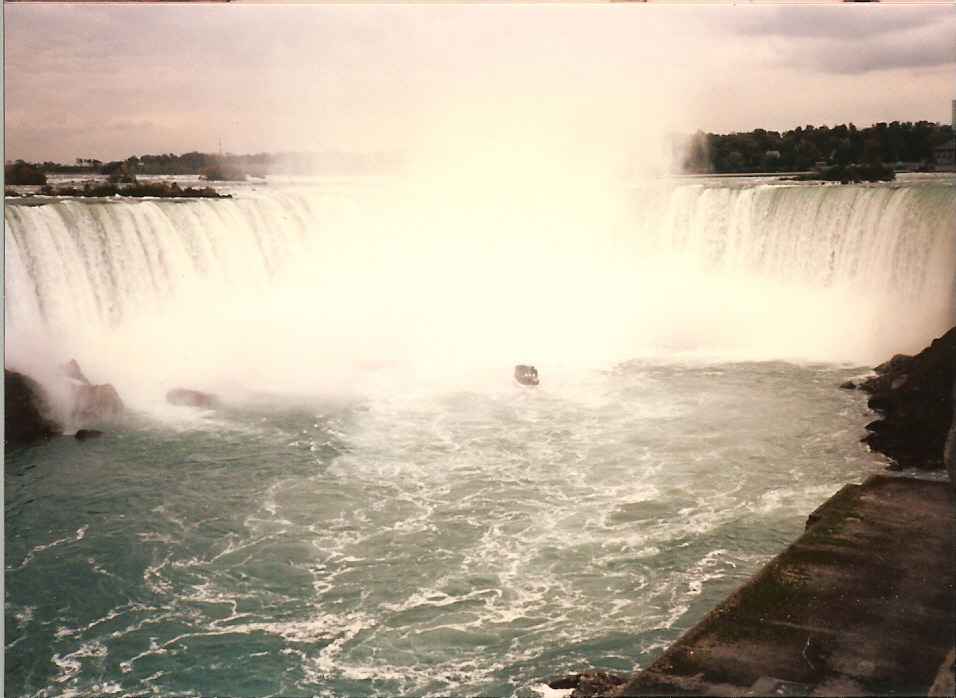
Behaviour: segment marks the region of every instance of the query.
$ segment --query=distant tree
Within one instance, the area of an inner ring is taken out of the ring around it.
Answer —
[[[234,164],[223,161],[218,161],[205,168],[201,176],[203,178],[210,181],[245,181],[247,178],[247,174]]]
[[[794,169],[799,170],[807,170],[811,169],[823,158],[819,150],[811,139],[801,139],[797,147],[797,152],[794,163]]]
[[[4,172],[5,185],[41,185],[46,184],[47,180],[46,175],[36,166],[22,160],[18,160],[11,164],[5,165]]]
[[[865,140],[862,157],[863,162],[869,165],[879,164],[883,161],[881,143],[877,136],[872,135]]]
[[[953,128],[925,121],[913,122],[895,122],[882,122],[862,129],[852,123],[838,124],[833,127],[806,125],[782,133],[760,129],[749,132],[722,134],[695,134],[691,142],[706,143],[706,152],[713,172],[726,173],[763,170],[778,171],[805,171],[815,168],[822,162],[843,167],[879,162],[931,163],[935,147],[950,141],[953,137]],[[690,172],[703,172],[699,147],[693,146],[685,151],[684,170]],[[766,155],[775,151],[780,157]]]
[[[745,162],[745,157],[740,151],[735,150],[728,154],[727,163],[731,170],[735,172],[743,171]]]
[[[778,168],[782,157],[780,150],[771,149],[764,152],[764,164],[770,169],[774,169]]]
[[[131,171],[127,161],[112,161],[101,167],[98,173],[108,175],[110,183],[136,183],[135,175]]]
[[[838,141],[836,145],[834,159],[838,166],[846,166],[852,162],[852,152],[850,139],[846,137]]]

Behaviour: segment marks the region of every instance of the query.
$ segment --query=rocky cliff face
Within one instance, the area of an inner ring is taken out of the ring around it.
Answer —
[[[956,326],[915,356],[897,355],[875,369],[877,375],[864,382],[860,388],[870,393],[869,407],[880,414],[880,418],[867,425],[869,432],[863,439],[871,448],[892,458],[898,468],[938,469],[943,467],[947,440],[953,426],[954,383],[956,383]],[[950,439],[948,450],[952,462],[955,436]]]
[[[944,453],[944,461],[950,481],[956,489],[956,409],[954,409],[953,419],[945,446]],[[953,382],[953,404],[956,405],[956,381]]]

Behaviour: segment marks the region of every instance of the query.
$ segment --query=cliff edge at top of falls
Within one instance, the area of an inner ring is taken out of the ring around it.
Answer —
[[[915,356],[897,355],[874,369],[877,374],[861,384],[860,388],[871,394],[867,405],[881,416],[866,426],[869,432],[862,440],[874,450],[883,453],[893,460],[897,469],[912,467],[926,470],[943,468],[947,438],[954,426],[954,392],[956,380],[956,326]]]

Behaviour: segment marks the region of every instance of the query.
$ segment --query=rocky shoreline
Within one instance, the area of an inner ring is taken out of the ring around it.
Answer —
[[[953,545],[956,522],[953,493],[947,482],[876,474],[860,485],[846,485],[808,517],[805,533],[672,644],[657,660],[602,696],[702,695],[731,696],[808,695],[952,695],[952,653],[956,616]]]
[[[947,438],[956,428],[954,424],[954,393],[956,389],[956,326],[915,356],[897,355],[874,369],[877,374],[858,385],[859,389],[871,394],[867,405],[880,416],[865,426],[869,433],[861,440],[874,450],[884,454],[893,460],[892,469],[915,468],[925,470],[935,470],[943,467]],[[948,451],[952,454],[952,440]]]
[[[927,695],[953,695],[955,652],[952,641],[956,627],[953,602],[953,491],[956,487],[956,330],[955,326],[915,356],[898,354],[874,369],[875,374],[859,384],[848,382],[839,387],[869,392],[868,406],[878,414],[861,441],[893,460],[888,469],[948,470],[950,484],[875,476],[862,485],[848,485],[808,516],[806,533],[668,649],[652,666],[629,677],[594,670],[546,681],[551,689],[572,689],[569,698],[582,698],[654,695],[814,695],[874,693],[871,687],[891,685]],[[913,626],[906,642],[878,630],[897,617],[895,634],[902,625]],[[863,580],[887,575],[892,568],[890,589]],[[905,578],[906,594],[898,594],[899,578]],[[869,610],[881,606],[883,617]]]
[[[92,425],[115,421],[125,414],[125,405],[112,384],[94,384],[88,380],[74,359],[61,367],[57,390],[62,405],[55,405],[50,392],[38,381],[25,374],[5,368],[4,413],[4,445],[8,448],[21,448],[75,430],[76,439],[83,440],[97,436],[103,432],[87,428]]]
[[[951,696],[956,685],[954,637],[956,621],[953,545],[956,523],[954,495],[948,483],[922,479],[874,475],[861,485],[847,485],[808,516],[805,533],[678,639],[652,664],[627,677],[595,670],[546,681],[551,689],[571,689],[566,698],[624,698],[632,696],[910,695]]]
[[[24,373],[5,368],[5,384],[4,441],[7,448],[20,448],[71,432],[76,439],[82,441],[101,436],[103,432],[89,427],[114,422],[126,416],[126,406],[112,383],[94,384],[87,377],[77,362],[72,359],[60,367],[57,376],[47,379],[48,387]],[[168,404],[215,410],[223,405],[216,394],[188,388],[174,388],[166,394]],[[51,388],[59,399],[52,399]]]

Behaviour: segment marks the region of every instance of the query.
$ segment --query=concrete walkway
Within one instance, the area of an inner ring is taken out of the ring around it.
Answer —
[[[683,636],[647,669],[635,675],[614,695],[927,695],[953,646],[956,629],[956,590],[954,584],[954,537],[956,514],[951,483],[874,475],[862,485],[847,485],[809,517],[805,534]]]

